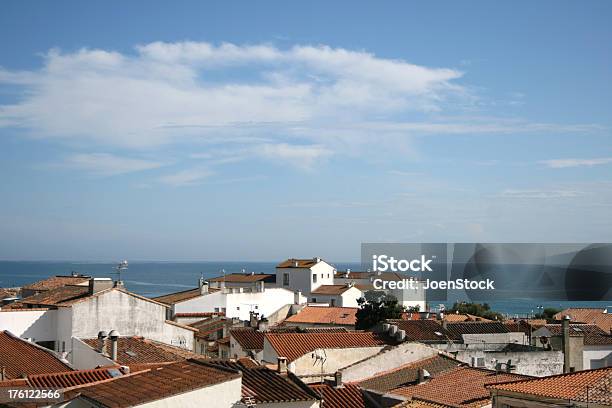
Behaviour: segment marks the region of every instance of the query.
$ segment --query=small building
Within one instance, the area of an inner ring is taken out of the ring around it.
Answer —
[[[350,284],[334,285],[320,285],[310,293],[309,302],[327,304],[331,307],[350,307],[355,308],[359,306],[357,300],[362,297],[363,293],[355,286],[349,283]]]
[[[213,278],[207,279],[208,284],[210,288],[220,289],[225,288],[241,288],[254,291],[262,291],[264,286],[276,286],[276,275],[270,274],[257,273],[251,272],[253,273],[233,273]]]
[[[309,298],[311,293],[321,285],[334,285],[334,275],[336,271],[335,267],[320,258],[316,257],[309,259],[299,259],[291,258],[279,263],[276,267],[276,286],[288,289],[302,293]]]
[[[572,322],[576,323],[591,324],[596,325],[601,328],[605,332],[612,333],[612,311],[607,308],[568,308],[554,315],[554,319],[560,321],[566,316],[569,316]]]
[[[511,382],[488,386],[490,395],[493,402],[492,406],[496,408],[500,407],[515,408],[566,407],[581,407],[600,408],[612,406],[612,366],[600,369],[580,371],[541,378]]]

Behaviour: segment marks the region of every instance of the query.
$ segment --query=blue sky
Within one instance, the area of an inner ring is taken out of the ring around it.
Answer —
[[[275,260],[291,256],[321,256],[335,261],[358,260],[361,242],[602,242],[611,240],[612,178],[611,108],[612,104],[612,2],[525,2],[332,2],[107,2],[101,3],[4,1],[0,11],[0,259],[148,260]]]

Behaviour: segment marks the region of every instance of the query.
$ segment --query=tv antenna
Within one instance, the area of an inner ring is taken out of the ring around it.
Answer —
[[[115,268],[115,270],[118,276],[118,279],[117,284],[119,285],[123,285],[123,283],[121,279],[121,272],[127,270],[128,268],[128,261],[126,260],[122,260]]]

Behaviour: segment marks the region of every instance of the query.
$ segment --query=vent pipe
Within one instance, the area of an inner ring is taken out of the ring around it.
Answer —
[[[110,334],[109,332],[109,337],[111,341],[111,352],[110,352],[112,361],[116,361],[117,360],[118,348],[118,343],[119,333],[115,330],[111,330]]]
[[[108,336],[108,335],[105,331],[101,331],[98,333],[97,346],[97,351],[100,353],[104,353],[104,350],[105,340]]]
[[[278,357],[277,360],[277,372],[280,374],[287,374],[287,358],[285,357]]]
[[[570,356],[570,317],[566,315],[562,321],[562,342],[564,358],[564,373],[570,373],[570,363],[571,365]]]

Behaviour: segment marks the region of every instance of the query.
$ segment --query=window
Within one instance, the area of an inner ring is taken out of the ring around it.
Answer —
[[[65,352],[66,352],[66,346],[65,341],[62,341],[62,350],[60,351]]]
[[[215,307],[214,310],[215,313],[218,313],[219,312],[219,308],[217,307]]]
[[[330,305],[331,307],[335,307],[336,301],[335,303],[335,299],[331,299],[330,301]]]
[[[240,308],[239,305],[238,307],[237,305],[236,310],[238,310],[239,312]]]
[[[312,298],[311,301],[312,303],[316,303],[317,302],[316,298]]]
[[[283,276],[283,284],[284,286],[288,286],[289,284],[289,273],[284,273]]]
[[[312,282],[315,283],[317,282],[317,276],[318,275],[314,274],[312,276]]]
[[[258,309],[258,305],[255,305],[255,309]]]

